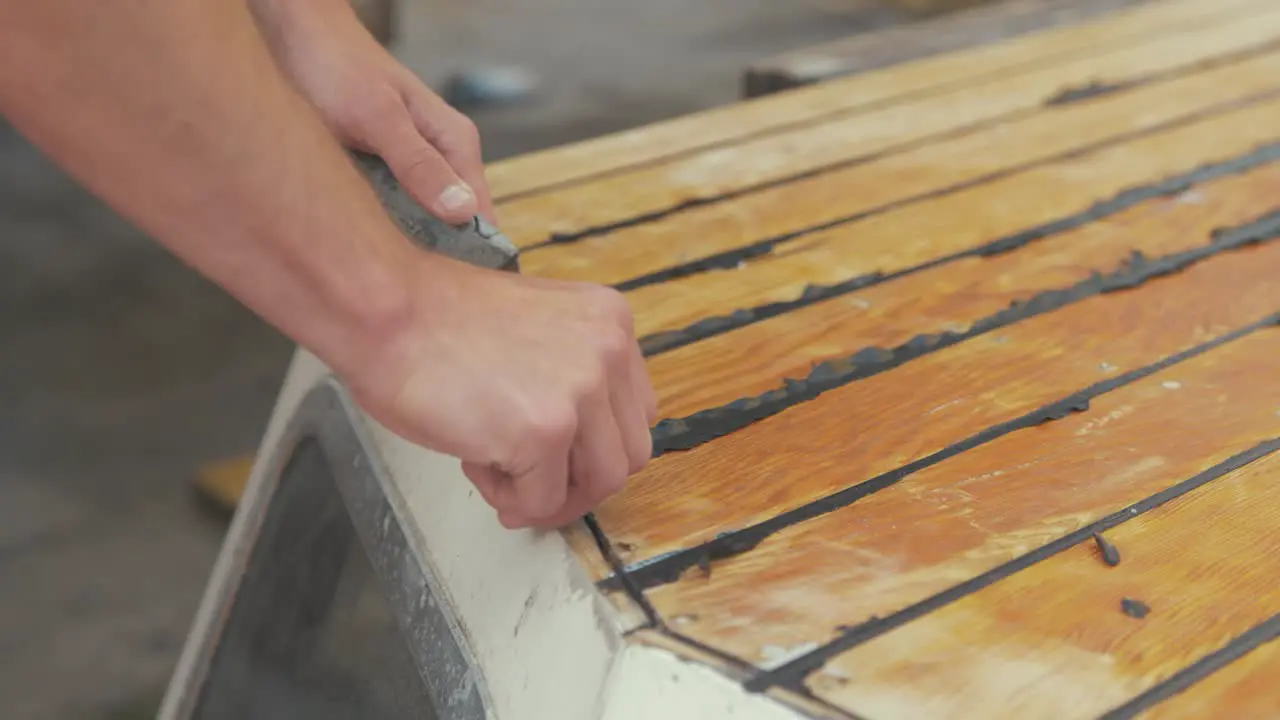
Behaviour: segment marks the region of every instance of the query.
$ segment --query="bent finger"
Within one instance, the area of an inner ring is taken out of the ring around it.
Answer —
[[[440,219],[453,224],[464,223],[480,211],[474,190],[441,153],[421,135],[408,112],[404,111],[385,114],[367,125],[366,141],[370,148],[385,161],[397,179],[419,204]]]
[[[492,223],[496,223],[492,197],[485,173],[482,146],[479,131],[469,118],[448,105],[445,101],[419,84],[403,93],[413,121],[422,137],[439,151],[455,171],[472,189],[476,197],[478,212]]]
[[[557,443],[544,443],[540,450],[540,457],[530,470],[512,479],[517,499],[516,509],[521,516],[535,522],[552,516],[562,508],[566,500],[569,471],[569,450],[567,444]]]
[[[592,507],[623,488],[630,473],[630,456],[613,398],[624,398],[629,392],[617,392],[618,380],[613,380],[610,387],[602,388],[591,396],[582,408],[582,422],[571,453],[573,479],[581,488],[582,498]]]
[[[476,488],[483,498],[497,513],[504,527],[511,529],[527,524],[528,520],[520,510],[520,501],[511,477],[501,470],[491,466],[477,463],[463,462],[462,467],[464,473]]]
[[[648,399],[644,394],[643,383],[647,381],[644,365],[634,341],[628,344],[617,378],[610,383],[611,403],[621,442],[628,460],[627,475],[642,470],[652,454],[652,437],[650,431],[650,415],[648,407]]]

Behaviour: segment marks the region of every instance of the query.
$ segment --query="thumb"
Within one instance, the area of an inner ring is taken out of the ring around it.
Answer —
[[[427,210],[440,219],[453,224],[459,224],[469,220],[479,212],[479,204],[474,190],[454,170],[442,154],[422,137],[406,109],[401,105],[398,111],[382,114],[365,127],[362,140],[370,150],[381,157],[410,195]]]

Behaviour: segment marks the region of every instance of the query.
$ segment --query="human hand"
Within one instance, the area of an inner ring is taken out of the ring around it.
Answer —
[[[656,400],[634,333],[631,311],[621,293],[599,286],[504,274],[425,254],[408,270],[414,294],[409,322],[365,366],[347,374],[347,383],[360,403],[376,420],[410,441],[462,459],[464,471],[506,527],[559,527],[580,517],[623,487],[628,476],[643,468],[653,452],[650,428],[656,419]]]
[[[485,175],[478,131],[472,121],[431,91],[368,33],[347,0],[250,0],[258,22],[280,68],[298,90],[316,109],[344,146],[380,155],[407,191],[425,208],[443,220],[458,224],[479,213],[496,222]]]

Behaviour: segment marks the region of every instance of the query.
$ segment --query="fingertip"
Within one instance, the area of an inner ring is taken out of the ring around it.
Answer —
[[[446,186],[436,199],[431,206],[432,213],[441,219],[454,224],[459,224],[467,221],[479,213],[478,201],[474,192],[466,182],[458,181]]]

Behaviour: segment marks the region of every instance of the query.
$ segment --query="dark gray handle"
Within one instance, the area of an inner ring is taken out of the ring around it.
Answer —
[[[386,209],[405,234],[422,247],[482,267],[518,272],[518,249],[499,231],[478,216],[460,227],[448,224],[429,213],[406,192],[384,161],[379,156],[352,150],[351,156],[374,188]]]

